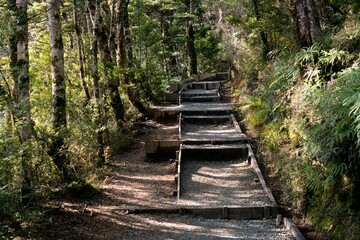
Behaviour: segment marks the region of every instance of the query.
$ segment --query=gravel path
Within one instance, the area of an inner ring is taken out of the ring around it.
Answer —
[[[205,124],[207,125],[193,124],[187,123],[182,127],[181,136],[182,139],[185,140],[191,139],[195,140],[200,139],[210,139],[208,140],[217,139],[228,140],[237,139],[241,139],[246,137],[246,135],[236,130],[236,129],[233,124]]]
[[[256,240],[294,240],[291,234],[281,227],[277,227],[274,220],[234,220],[206,219],[189,215],[129,214],[125,209],[138,208],[166,208],[183,206],[190,207],[232,207],[263,206],[270,205],[270,200],[261,185],[254,170],[243,161],[182,161],[182,199],[178,202],[171,192],[176,188],[173,177],[176,173],[176,165],[172,162],[147,162],[144,147],[144,141],[151,139],[178,139],[177,124],[162,125],[147,121],[139,133],[140,137],[137,144],[132,151],[121,155],[109,162],[113,174],[105,180],[102,188],[103,194],[98,199],[87,202],[82,201],[64,200],[56,216],[53,227],[42,232],[43,237],[38,239],[86,239],[113,240],[117,239],[142,240],[218,240],[233,239]],[[210,138],[215,135],[229,137],[237,135],[232,125],[219,125],[191,126],[187,125],[186,134],[194,133]],[[230,111],[234,104],[210,103],[189,103],[169,108],[161,108],[161,110],[192,111]]]
[[[241,161],[186,161],[182,163],[182,174],[181,178],[182,188],[182,196],[180,202],[183,205],[205,207],[217,207],[221,206],[236,207],[261,206],[270,205],[270,200],[258,179],[256,173],[251,166],[247,166],[247,162]]]
[[[233,220],[222,220],[206,219],[198,217],[171,215],[166,216],[162,215],[153,216],[145,215],[140,216],[135,216],[140,218],[138,221],[142,223],[135,229],[131,229],[126,232],[128,239],[149,240],[175,239],[180,240],[212,240],[219,239],[223,240],[228,239],[259,240],[287,240],[294,239],[288,232],[281,228],[276,228],[274,220],[245,220],[241,221]],[[146,230],[142,228],[146,225]]]
[[[239,221],[231,220],[209,219],[187,215],[128,214],[120,209],[131,207],[168,207],[177,205],[176,197],[172,197],[169,192],[174,188],[173,180],[174,172],[174,166],[168,162],[146,162],[144,144],[141,143],[131,151],[112,160],[113,175],[106,180],[102,188],[103,193],[100,199],[83,202],[61,201],[61,210],[54,218],[54,223],[52,227],[43,231],[37,239],[112,240],[207,240],[217,239],[222,240],[233,239],[256,240],[293,240],[292,236],[284,228],[275,226],[275,220],[250,221],[246,220]],[[142,137],[140,141],[160,135],[163,129],[158,129],[158,131]],[[206,170],[215,177],[218,176],[213,172]]]

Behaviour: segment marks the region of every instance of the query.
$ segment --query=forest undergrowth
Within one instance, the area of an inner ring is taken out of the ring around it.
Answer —
[[[360,87],[359,48],[353,49],[354,44],[340,30],[337,34],[311,46],[303,48],[296,52],[290,52],[286,49],[272,53],[271,58],[261,69],[258,73],[257,79],[248,80],[246,87],[238,92],[245,117],[245,122],[255,128],[260,141],[261,150],[275,174],[285,183],[283,191],[286,201],[291,203],[291,208],[301,215],[305,223],[315,226],[323,234],[319,234],[319,239],[327,239],[331,238],[340,239],[357,239],[359,235],[360,209],[358,204],[360,183],[358,173],[360,165],[359,139],[360,135],[359,120]],[[353,25],[353,20],[349,20],[349,26]],[[354,35],[358,31],[352,28]],[[354,38],[355,42],[360,38]]]
[[[108,174],[107,159],[122,153],[135,144],[136,122],[151,118],[150,106],[163,101],[163,93],[171,83],[177,83],[202,73],[222,71],[229,71],[235,81],[233,92],[238,99],[246,124],[256,130],[262,153],[268,160],[273,172],[285,183],[284,196],[304,221],[335,239],[357,239],[360,234],[360,148],[360,47],[359,0],[299,0],[295,1],[235,0],[204,1],[194,0],[143,0],[121,1],[77,0],[72,1],[50,0],[46,2],[19,0],[0,0],[0,232],[3,237],[13,237],[36,222],[51,221],[46,215],[46,204],[53,198],[74,194],[97,195],[97,189]]]

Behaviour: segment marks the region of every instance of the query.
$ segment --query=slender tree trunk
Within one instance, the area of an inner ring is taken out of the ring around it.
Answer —
[[[125,44],[125,39],[124,18],[124,14],[123,12],[128,8],[126,7],[122,6],[126,4],[126,0],[116,0],[116,26],[117,32],[116,30],[117,50],[117,55],[116,57],[117,61],[117,65],[122,68],[126,68],[127,66],[127,60]]]
[[[5,85],[0,85],[0,103],[4,102],[5,104],[5,120],[7,129],[10,131],[14,129],[13,118],[14,120],[13,108],[13,104],[12,91],[9,82],[5,77],[5,74],[1,71],[1,67],[0,69],[0,75],[2,76],[2,80],[4,84]]]
[[[147,115],[148,113],[146,108],[141,100],[141,93],[138,88],[137,89],[138,85],[135,81],[134,73],[132,68],[133,66],[133,56],[129,26],[128,7],[130,0],[117,0],[116,12],[117,12],[117,49],[117,62],[119,67],[125,70],[124,72],[123,78],[125,85],[126,92],[128,96],[130,101],[137,110],[141,113]],[[131,84],[135,85],[136,87],[130,87]]]
[[[78,15],[77,4],[76,0],[73,0],[73,16],[75,29],[76,35],[77,46],[79,62],[80,71],[80,75],[82,86],[84,90],[87,102],[89,102],[91,98],[88,87],[86,83],[85,76],[84,64],[84,60],[82,48],[82,36],[79,24]]]
[[[171,24],[171,21],[166,21],[165,16],[162,15],[161,27],[162,31],[162,38],[163,36],[162,43],[165,49],[167,49],[170,53],[174,53],[175,52],[175,48],[171,43],[169,37],[169,32]],[[165,67],[166,71],[169,76],[174,75],[176,74],[177,64],[177,59],[175,55],[173,54],[172,54],[167,58],[165,60]]]
[[[100,17],[99,22],[100,27],[99,36],[99,47],[101,59],[103,63],[104,67],[104,73],[108,95],[110,98],[110,104],[113,110],[117,124],[118,128],[120,128],[124,119],[124,109],[120,95],[118,89],[118,79],[113,73],[116,63],[111,55],[110,44],[114,41],[111,38],[111,32],[110,23],[105,21],[101,15]],[[110,11],[109,6],[106,2],[102,2],[102,9],[105,15],[110,16]]]
[[[190,75],[193,75],[197,74],[197,56],[195,47],[194,42],[195,39],[194,34],[194,30],[192,25],[190,22],[188,29],[188,37],[187,46],[189,54],[190,64]]]
[[[104,131],[102,111],[102,107],[100,95],[100,86],[99,82],[100,80],[98,66],[98,47],[99,27],[100,9],[99,0],[94,0],[89,10],[90,16],[92,12],[93,12],[92,21],[92,31],[93,33],[91,46],[92,64],[92,71],[93,89],[95,104],[95,123],[97,128],[96,133],[97,131],[97,153],[98,157],[97,162],[98,166],[102,166],[105,162],[105,158],[104,151],[105,147],[103,135]],[[93,9],[94,11],[90,11]]]
[[[16,18],[16,25],[13,29],[13,34],[10,38],[10,66],[12,70],[12,75],[14,83],[14,88],[13,97],[15,100],[15,108],[14,113],[17,123],[17,132],[18,132],[21,144],[21,160],[20,169],[22,181],[21,187],[22,199],[23,205],[27,205],[30,203],[32,190],[31,155],[29,147],[30,147],[30,143],[32,130],[31,124],[30,105],[30,90],[29,67],[28,42],[28,13],[27,15],[28,4],[28,0],[22,0],[12,1],[8,1],[10,11],[14,11]]]
[[[195,42],[195,36],[192,20],[188,20],[187,27],[187,47],[189,59],[190,71],[190,75],[194,75],[197,74],[197,55],[194,42]],[[192,14],[194,13],[194,4],[193,0],[188,0],[187,5],[188,3],[189,13]]]
[[[320,24],[317,13],[315,8],[315,4],[314,0],[292,0],[294,11],[294,18],[296,25],[299,42],[300,46],[309,46],[315,43],[319,39],[321,32]]]
[[[52,140],[52,145],[49,152],[56,166],[63,181],[67,182],[73,180],[75,176],[69,165],[69,160],[66,154],[67,147],[65,143],[65,135],[67,130],[66,109],[66,90],[64,66],[64,53],[62,35],[62,31],[60,11],[61,0],[48,0],[48,12],[50,36],[50,46],[52,70],[52,101],[53,123],[53,127],[55,134]]]
[[[263,28],[260,29],[260,34],[261,40],[264,46],[264,47],[263,51],[265,56],[269,53],[270,49],[269,43],[268,40],[267,35]],[[254,9],[255,16],[257,21],[259,22],[261,21],[261,17],[259,7],[259,1],[257,0],[252,0],[253,5]]]

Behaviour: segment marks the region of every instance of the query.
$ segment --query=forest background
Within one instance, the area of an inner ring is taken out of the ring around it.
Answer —
[[[357,0],[136,0],[87,0],[59,1],[0,0],[0,232],[12,235],[14,223],[30,222],[46,216],[42,206],[52,198],[75,191],[93,193],[97,190],[91,186],[98,184],[107,173],[106,158],[120,153],[132,145],[136,130],[135,123],[151,116],[149,105],[162,101],[162,93],[170,83],[178,83],[198,73],[231,70],[234,76],[234,93],[240,103],[246,124],[254,129],[260,140],[259,146],[273,171],[283,181],[286,200],[307,221],[336,239],[357,239],[360,234],[360,71],[359,67],[360,33],[360,6]]]

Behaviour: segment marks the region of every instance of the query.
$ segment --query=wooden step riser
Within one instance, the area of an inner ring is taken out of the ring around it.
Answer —
[[[202,124],[200,125],[209,124],[228,124],[226,125],[232,124],[232,120],[229,118],[220,118],[222,119],[216,118],[184,118],[182,119],[182,123],[183,125],[190,124]]]
[[[226,115],[231,113],[233,111],[229,110],[199,110],[185,111],[187,110],[181,112],[185,115],[191,116],[200,115],[207,115],[205,114],[214,115]]]
[[[277,217],[279,211],[278,206],[266,206],[262,207],[229,207],[207,208],[167,208],[159,209],[153,208],[135,209],[129,212],[133,214],[178,214],[183,215],[188,214],[196,216],[200,216],[204,218],[213,219],[243,220],[251,220],[274,219]]]
[[[194,102],[199,103],[216,102],[220,102],[220,97],[218,96],[216,97],[212,97],[196,98],[181,98],[181,102]]]
[[[182,152],[182,161],[191,160],[191,161],[200,160],[218,161],[229,160],[247,160],[248,155],[248,151],[247,148],[228,149],[214,148],[212,149],[183,149]]]

